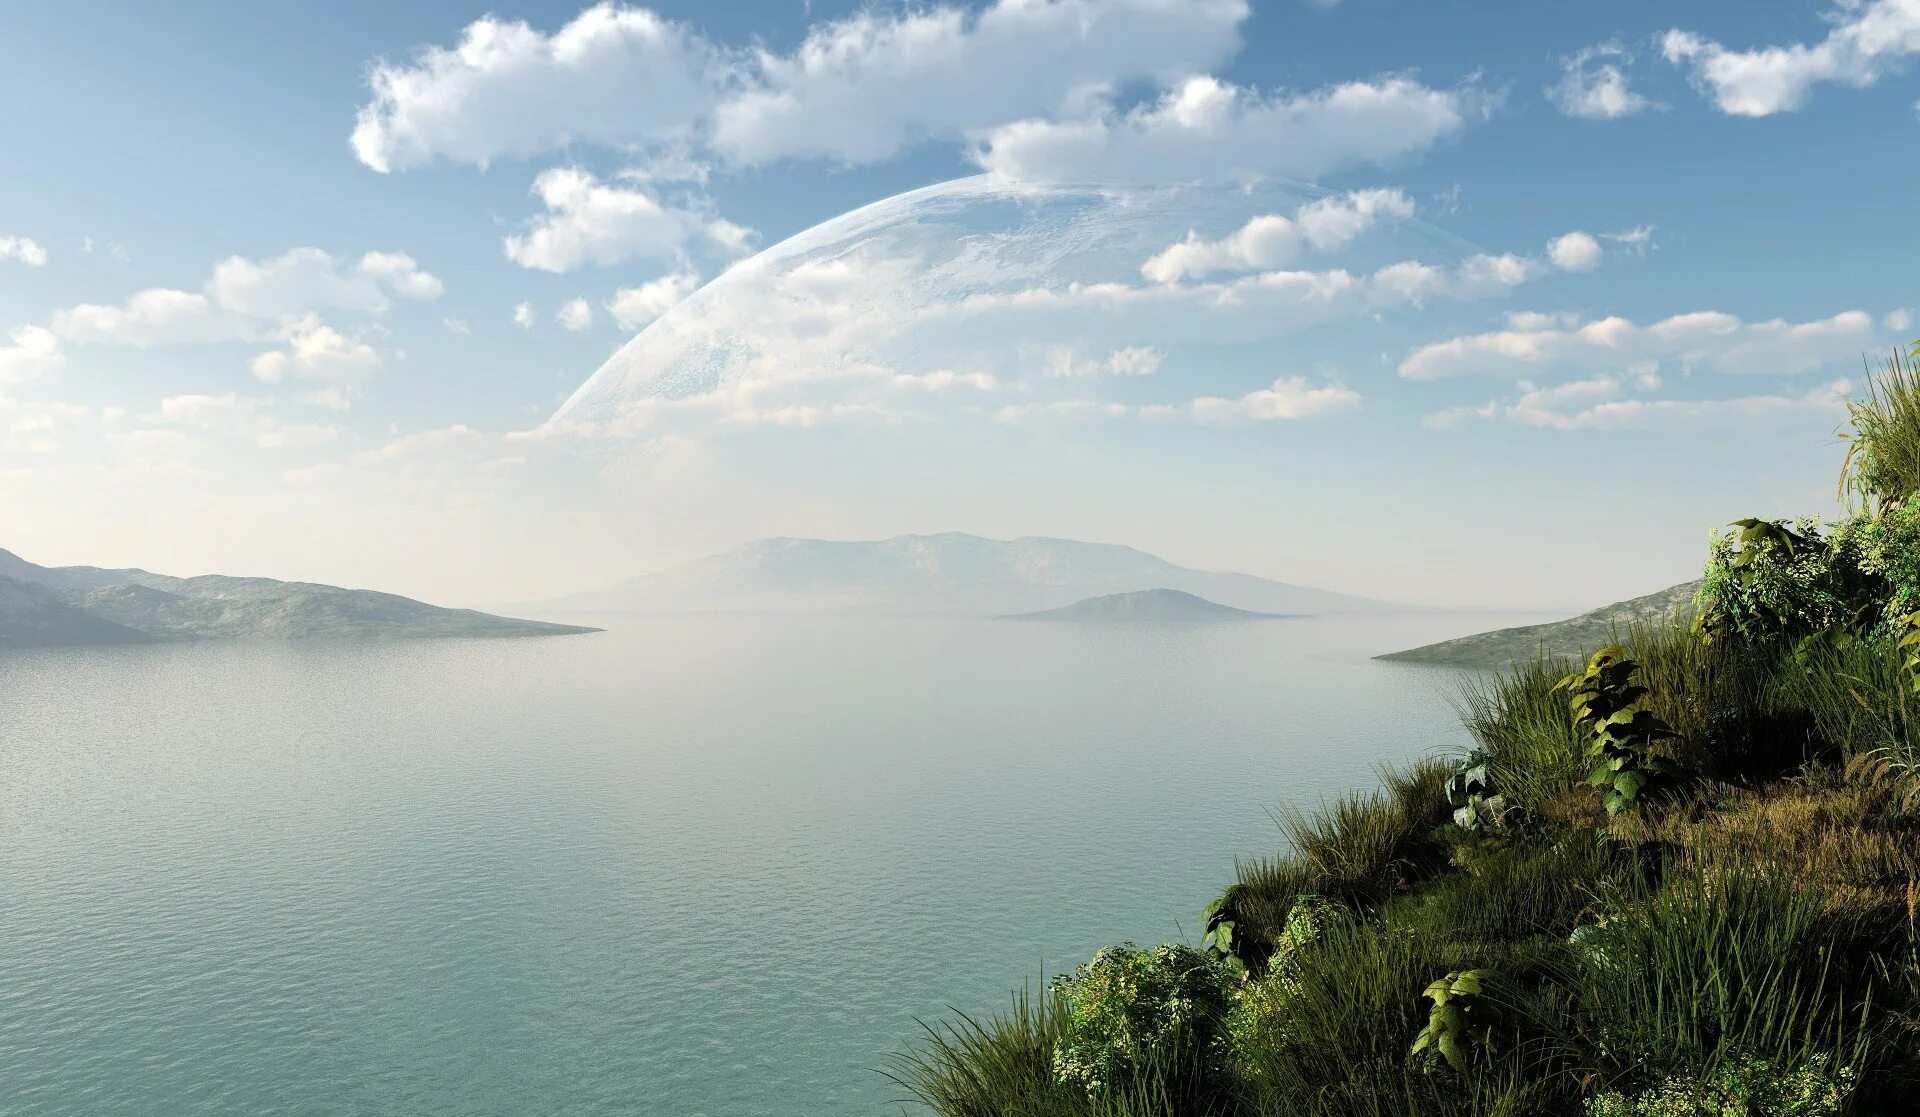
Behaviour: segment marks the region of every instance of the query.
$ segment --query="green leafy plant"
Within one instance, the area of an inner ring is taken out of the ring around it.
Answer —
[[[1244,977],[1263,963],[1268,952],[1267,946],[1256,934],[1240,932],[1242,918],[1240,909],[1247,892],[1247,886],[1236,881],[1202,911],[1203,946],[1217,954]]]
[[[1485,983],[1493,971],[1483,969],[1452,972],[1428,985],[1422,995],[1433,1002],[1428,1022],[1417,1035],[1412,1048],[1414,1056],[1427,1052],[1436,1054],[1457,1072],[1465,1071],[1471,1050],[1478,1048],[1492,1050],[1492,1027],[1498,1012],[1484,997]]]
[[[1490,770],[1493,755],[1484,748],[1476,748],[1458,762],[1447,784],[1449,803],[1456,805],[1452,815],[1455,825],[1469,831],[1477,831],[1486,826],[1501,826],[1509,811],[1505,797],[1494,791]]]
[[[1694,631],[1710,644],[1733,639],[1745,644],[1801,636],[1833,627],[1849,627],[1877,620],[1886,600],[1885,582],[1865,560],[1865,549],[1874,537],[1853,520],[1833,527],[1831,531],[1816,517],[1791,522],[1758,518],[1742,519],[1731,524],[1732,531],[1714,536],[1703,579]]]
[[[1632,808],[1650,784],[1672,776],[1677,770],[1671,761],[1655,752],[1658,743],[1678,737],[1663,719],[1638,705],[1648,690],[1633,680],[1639,666],[1621,645],[1611,645],[1593,654],[1585,670],[1567,675],[1553,688],[1569,694],[1569,706],[1576,724],[1590,734],[1589,756],[1596,762],[1586,782],[1604,792],[1604,808],[1612,815]]]
[[[1204,1067],[1217,1050],[1216,1038],[1229,1007],[1235,979],[1217,955],[1180,944],[1163,944],[1147,951],[1125,942],[1096,952],[1091,961],[1054,980],[1053,989],[1067,1005],[1067,1025],[1054,1051],[1053,1068],[1056,1078],[1096,1097],[1121,1088],[1150,1068]]]

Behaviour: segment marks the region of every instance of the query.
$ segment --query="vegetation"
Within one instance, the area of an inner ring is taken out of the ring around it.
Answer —
[[[1826,1117],[1908,1113],[1920,1081],[1920,541],[1920,369],[1909,354],[1893,354],[1853,413],[1853,436],[1841,483],[1854,508],[1841,522],[1745,519],[1713,543],[1699,597],[1700,622],[1641,620],[1568,675],[1566,661],[1541,655],[1476,684],[1461,703],[1474,751],[1384,774],[1382,790],[1279,816],[1285,852],[1240,863],[1232,885],[1205,911],[1203,947],[1112,948],[1003,1017],[938,1027],[893,1066],[895,1081],[940,1117],[1428,1117]]]

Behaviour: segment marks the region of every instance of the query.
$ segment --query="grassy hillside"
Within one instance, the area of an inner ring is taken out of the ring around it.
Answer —
[[[1712,544],[1693,623],[1632,603],[1577,630],[1582,639],[1608,629],[1623,640],[1575,666],[1528,653],[1458,697],[1476,748],[1383,774],[1383,787],[1306,812],[1283,807],[1276,849],[1240,861],[1233,882],[1203,914],[1201,943],[1109,947],[996,1018],[935,1024],[889,1068],[909,1097],[940,1117],[1831,1117],[1912,1114],[1920,1069],[1920,371],[1896,353],[1855,413],[1846,477],[1856,511],[1838,522],[1741,520]]]
[[[1692,620],[1695,598],[1703,583],[1696,579],[1652,594],[1607,605],[1568,620],[1495,630],[1375,657],[1379,659],[1460,667],[1503,667],[1537,658],[1575,659],[1615,640],[1620,633],[1637,623],[1676,619],[1684,623]]]

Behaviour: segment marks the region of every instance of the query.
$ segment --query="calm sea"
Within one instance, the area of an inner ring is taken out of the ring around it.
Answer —
[[[924,619],[614,618],[605,634],[557,639],[313,645],[210,644],[0,653],[0,1114],[46,1114],[617,1114],[808,1117],[900,1113],[899,1091],[878,1073],[887,1055],[950,1005],[980,1015],[1109,941],[1193,938],[1196,914],[1229,880],[1234,857],[1275,851],[1271,809],[1371,784],[1371,767],[1461,745],[1453,671],[1369,662],[1368,655],[1514,621],[1439,615],[1146,628]]]

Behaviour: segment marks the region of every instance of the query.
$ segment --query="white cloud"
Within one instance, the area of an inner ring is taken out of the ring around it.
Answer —
[[[44,327],[28,325],[13,330],[10,335],[11,345],[0,346],[0,384],[19,383],[45,375],[58,368],[65,361],[59,336]]]
[[[962,386],[981,391],[992,391],[998,387],[998,379],[991,374],[978,372],[964,373],[943,369],[928,373],[918,374],[901,373],[892,375],[888,381],[894,387],[912,389],[935,393],[943,392],[951,387]]]
[[[1205,76],[1190,78],[1155,102],[1119,115],[1109,111],[1082,120],[1025,119],[990,131],[973,155],[987,171],[1016,181],[1117,181],[1156,182],[1284,176],[1313,179],[1345,166],[1381,162],[1427,149],[1491,106],[1489,97],[1474,89],[1436,90],[1405,77],[1343,84],[1304,94],[1262,93]]]
[[[1361,394],[1336,383],[1312,386],[1304,377],[1277,378],[1269,388],[1257,390],[1235,399],[1204,397],[1193,400],[1187,407],[1196,421],[1206,424],[1230,424],[1301,419],[1357,407],[1362,400]]]
[[[496,158],[532,156],[573,145],[676,150],[700,139],[738,165],[802,156],[861,163],[888,157],[924,136],[957,141],[976,131],[1030,115],[1068,111],[1120,83],[1142,79],[1166,81],[1210,68],[1235,53],[1246,0],[1000,0],[979,11],[942,5],[893,14],[867,12],[815,26],[792,54],[724,51],[687,27],[643,9],[597,4],[549,36],[522,22],[487,16],[466,27],[454,48],[427,47],[407,63],[379,62],[370,73],[371,100],[359,110],[351,144],[359,160],[378,171],[402,170],[440,159],[483,165]]]
[[[236,437],[262,448],[277,449],[318,445],[338,438],[339,428],[320,424],[284,424],[264,412],[261,401],[241,398],[231,392],[220,395],[198,394],[165,397],[150,421]]]
[[[746,89],[717,106],[711,144],[735,164],[762,164],[779,158],[814,157],[861,164],[890,157],[922,137],[957,141],[993,127],[1030,116],[1072,115],[1116,85],[1141,78],[1163,83],[1212,68],[1238,50],[1237,26],[1250,14],[1245,0],[999,0],[974,15],[952,5],[890,14],[867,12],[814,28],[791,56],[762,53]]]
[[[695,32],[646,10],[603,3],[588,9],[550,36],[521,21],[485,16],[465,28],[456,47],[423,49],[409,64],[378,63],[369,76],[373,99],[360,110],[350,143],[358,159],[376,171],[405,170],[440,158],[483,166],[496,157],[526,157],[578,143],[624,148],[686,136],[695,120],[710,110],[726,74],[718,53]]]
[[[46,264],[48,257],[44,248],[29,237],[13,235],[0,236],[0,261],[13,260],[20,262],[30,267],[40,267]]]
[[[534,325],[536,318],[534,310],[530,302],[523,302],[514,305],[511,317],[513,323],[525,329],[529,329]]]
[[[1697,312],[1672,316],[1643,327],[1618,316],[1572,326],[1528,322],[1527,327],[1451,339],[1421,347],[1399,365],[1400,376],[1418,381],[1468,374],[1520,377],[1543,368],[1579,371],[1607,371],[1669,361],[1722,373],[1791,374],[1810,372],[1838,362],[1857,360],[1861,349],[1875,343],[1872,317],[1853,309],[1821,320],[1793,324],[1779,319],[1749,323],[1722,312]]]
[[[1383,217],[1404,218],[1413,215],[1414,203],[1399,189],[1376,188],[1328,196],[1301,207],[1292,218],[1276,214],[1257,216],[1223,239],[1209,241],[1190,229],[1185,240],[1158,253],[1140,268],[1145,277],[1163,283],[1225,271],[1271,270],[1292,261],[1304,243],[1324,252],[1345,246]]]
[[[1049,349],[1044,357],[1043,372],[1047,377],[1061,379],[1081,379],[1111,376],[1146,376],[1158,372],[1164,360],[1164,350],[1145,346],[1132,346],[1113,349],[1105,358],[1098,360],[1082,359],[1072,348],[1063,346]]]
[[[378,315],[390,308],[392,295],[423,300],[437,298],[445,289],[440,280],[420,269],[412,258],[404,253],[370,252],[352,264],[318,248],[300,247],[268,260],[252,260],[235,255],[216,264],[207,291],[218,306],[257,318],[278,319],[331,309]]]
[[[1481,406],[1455,408],[1423,416],[1423,424],[1438,429],[1450,429],[1473,420],[1502,421],[1535,427],[1570,431],[1591,429],[1614,430],[1677,422],[1696,426],[1702,422],[1773,420],[1804,414],[1842,416],[1853,385],[1844,378],[1797,395],[1773,394],[1720,399],[1649,399],[1626,396],[1622,378],[1603,376],[1544,387],[1522,381],[1518,397],[1493,400]],[[1655,391],[1660,385],[1657,379],[1640,387]]]
[[[288,348],[258,354],[249,365],[254,376],[267,383],[278,383],[290,375],[296,378],[351,383],[363,378],[382,362],[382,355],[370,345],[345,335],[311,314],[282,327],[277,336]]]
[[[1588,119],[1615,119],[1636,114],[1654,106],[1653,102],[1632,90],[1624,68],[1633,62],[1632,55],[1617,43],[1610,42],[1588,47],[1562,59],[1562,79],[1546,90],[1548,97],[1566,116]]]
[[[1554,266],[1564,271],[1575,272],[1587,272],[1598,268],[1604,255],[1602,247],[1593,236],[1582,231],[1574,231],[1554,239],[1548,246],[1548,256]]]
[[[443,319],[442,325],[451,333],[464,336],[471,334],[471,328],[465,320],[453,317],[448,317]]]
[[[635,330],[649,323],[692,293],[699,284],[699,275],[688,272],[677,272],[654,279],[637,287],[620,287],[605,306],[622,329]]]
[[[1862,88],[1873,84],[1920,50],[1920,5],[1908,0],[1842,0],[1829,18],[1833,29],[1818,43],[1794,43],[1745,51],[1732,50],[1694,33],[1677,29],[1668,31],[1662,39],[1663,54],[1672,63],[1689,66],[1694,83],[1709,95],[1723,113],[1756,117],[1799,109],[1814,86],[1827,82]]]
[[[151,288],[137,293],[121,306],[82,304],[53,314],[52,329],[62,337],[75,342],[140,346],[199,343],[245,339],[255,335],[258,326],[243,317],[217,308],[205,294],[165,288]]]
[[[575,298],[562,306],[555,316],[564,329],[574,332],[581,332],[591,327],[594,315],[591,306],[585,298]]]
[[[549,212],[530,221],[527,231],[504,238],[506,255],[521,266],[562,274],[586,264],[611,265],[635,258],[674,260],[679,258],[693,245],[704,243],[729,255],[742,255],[750,243],[751,231],[693,209],[665,205],[649,191],[607,184],[585,171],[571,167],[555,167],[539,174],[532,189]]]

